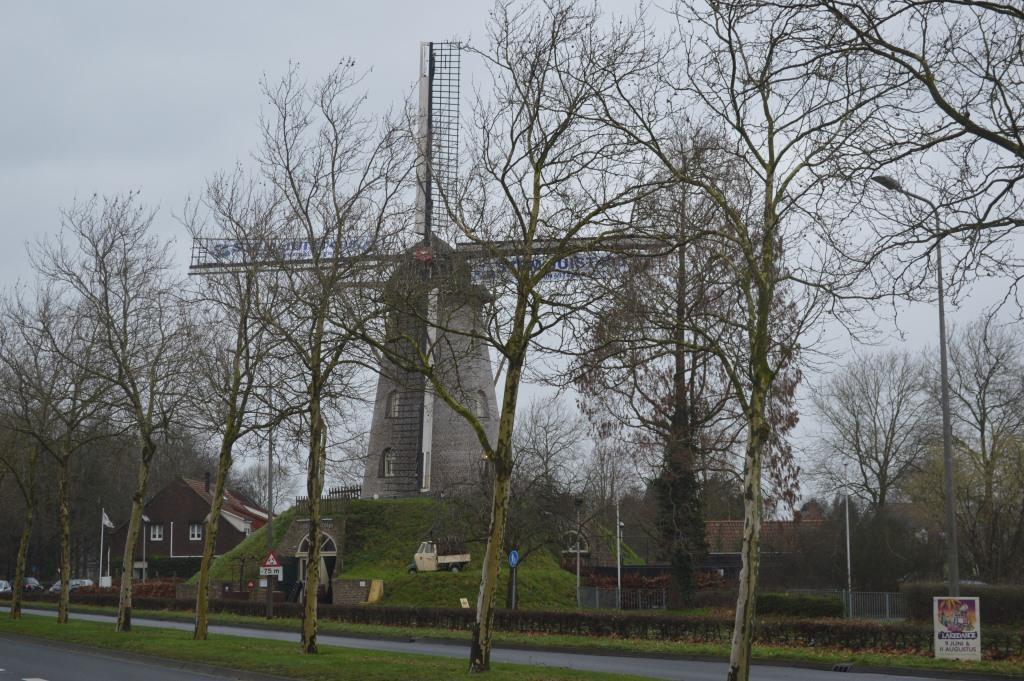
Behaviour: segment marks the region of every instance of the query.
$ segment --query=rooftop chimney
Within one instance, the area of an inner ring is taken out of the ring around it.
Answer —
[[[208,494],[210,491],[210,474],[208,471],[204,473],[204,482],[205,490]]]

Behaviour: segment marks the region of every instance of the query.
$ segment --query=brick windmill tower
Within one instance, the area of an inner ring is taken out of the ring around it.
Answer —
[[[467,334],[482,325],[482,307],[488,293],[472,283],[469,261],[434,233],[449,219],[438,194],[438,187],[453,195],[458,171],[459,82],[460,52],[456,43],[422,43],[419,89],[419,155],[416,213],[417,240],[386,286],[397,303],[389,314],[388,326],[396,340],[392,349],[399,357],[416,352],[427,354],[445,386],[476,414],[493,439],[496,434],[499,416],[494,387],[494,378],[488,347]],[[379,371],[362,490],[363,497],[406,497],[424,494],[442,494],[479,481],[483,468],[478,437],[466,421],[435,394],[423,376],[385,359]]]

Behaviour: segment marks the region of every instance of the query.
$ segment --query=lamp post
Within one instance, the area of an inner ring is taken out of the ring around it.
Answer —
[[[621,547],[621,533],[623,524],[620,520],[620,509],[619,500],[616,498],[616,548],[617,570],[617,581],[616,600],[618,609],[622,609],[621,600],[621,574],[622,570]]]
[[[949,396],[948,366],[944,298],[944,284],[942,270],[942,245],[941,228],[937,206],[929,199],[903,188],[896,179],[885,175],[875,175],[871,179],[887,190],[897,192],[928,205],[931,209],[935,224],[936,244],[936,269],[938,304],[941,388],[940,392],[943,426],[943,441],[945,506],[947,525],[947,551],[949,596],[959,597],[958,547],[957,528],[953,495],[952,448],[951,442],[952,436]]]
[[[581,560],[580,556],[581,546],[580,540],[581,536],[581,510],[583,503],[583,496],[576,496],[574,500],[576,511],[577,526],[575,546],[576,562],[576,585],[577,607],[581,607],[581,596],[580,592],[581,586]]]

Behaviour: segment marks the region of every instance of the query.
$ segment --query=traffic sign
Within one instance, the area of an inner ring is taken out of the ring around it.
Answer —
[[[283,578],[283,567],[275,553],[270,551],[264,560],[259,570],[259,575],[267,577],[276,576],[280,582]]]
[[[515,568],[519,561],[519,555],[517,550],[513,549],[508,556],[508,562],[510,567]]]
[[[282,566],[278,558],[274,552],[270,551],[262,563],[262,567],[271,568],[278,568]]]

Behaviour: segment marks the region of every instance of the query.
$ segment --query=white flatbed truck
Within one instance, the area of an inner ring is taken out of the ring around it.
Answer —
[[[414,561],[408,568],[409,573],[426,572],[445,570],[455,573],[460,572],[470,561],[470,554],[466,552],[455,552],[450,549],[446,552],[442,546],[440,552],[438,544],[432,541],[423,541],[414,555]]]

